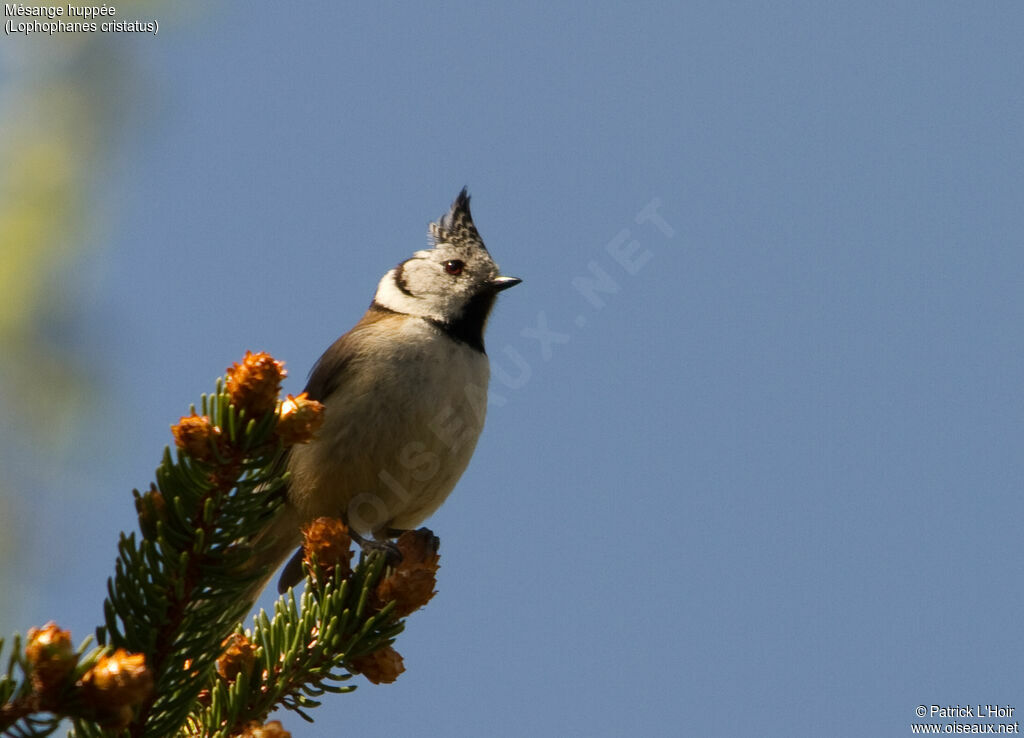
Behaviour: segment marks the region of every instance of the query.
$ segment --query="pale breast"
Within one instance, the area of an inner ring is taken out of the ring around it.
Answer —
[[[360,349],[346,366],[344,378],[325,401],[326,421],[314,442],[293,448],[289,468],[292,474],[290,500],[305,521],[321,515],[344,516],[359,533],[370,533],[387,528],[415,528],[442,504],[467,466],[484,423],[489,370],[486,355],[453,340],[425,321],[397,316],[369,324],[357,342]]]

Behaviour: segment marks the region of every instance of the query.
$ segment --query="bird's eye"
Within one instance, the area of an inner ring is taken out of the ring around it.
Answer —
[[[460,260],[450,260],[445,262],[444,267],[445,273],[456,276],[462,273],[464,266],[464,262]]]

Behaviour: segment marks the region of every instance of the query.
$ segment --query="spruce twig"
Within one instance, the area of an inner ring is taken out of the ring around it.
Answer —
[[[121,535],[96,647],[86,654],[88,641],[72,652],[69,634],[53,625],[30,631],[26,647],[16,635],[7,661],[0,643],[0,735],[13,738],[50,735],[65,717],[73,720],[73,735],[89,738],[116,735],[130,737],[288,735],[276,721],[257,731],[272,711],[283,707],[307,719],[325,694],[352,691],[352,675],[360,673],[375,683],[393,681],[402,670],[401,659],[391,645],[404,626],[403,618],[431,598],[437,569],[436,539],[427,531],[405,534],[399,542],[403,563],[391,569],[380,555],[365,557],[351,569],[351,541],[341,521],[321,518],[306,529],[306,591],[297,599],[291,590],[275,604],[273,619],[261,610],[248,631],[239,627],[256,585],[269,575],[251,544],[283,501],[285,457],[289,445],[310,440],[322,420],[322,406],[301,396],[277,400],[284,367],[268,355],[247,353],[244,361],[228,369],[227,378],[173,427],[176,453],[166,448],[149,491],[134,493],[141,532]]]

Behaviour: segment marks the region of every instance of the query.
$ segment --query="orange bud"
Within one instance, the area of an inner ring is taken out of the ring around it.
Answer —
[[[192,415],[182,417],[177,425],[172,426],[172,433],[177,447],[199,461],[209,462],[215,459],[213,447],[219,442],[221,435],[221,430],[212,424],[208,416],[199,416],[193,411]]]
[[[256,653],[256,646],[249,641],[243,634],[233,633],[226,638],[223,643],[225,650],[216,662],[216,668],[221,677],[229,682],[233,682],[241,674],[250,674],[255,663]]]
[[[81,681],[87,700],[95,706],[132,706],[141,703],[149,694],[153,687],[153,678],[145,663],[144,654],[131,654],[123,649],[118,649],[112,653],[103,657],[84,675]]]
[[[303,529],[304,543],[304,561],[308,569],[312,569],[312,561],[314,557],[324,575],[331,576],[339,569],[342,577],[347,577],[351,572],[352,542],[345,524],[338,518],[321,517],[316,519]]]
[[[417,565],[411,568],[400,567],[381,581],[376,590],[376,595],[381,605],[395,600],[394,615],[399,618],[405,617],[428,603],[436,593],[436,572],[421,565]]]
[[[241,735],[241,738],[291,738],[290,732],[284,729],[280,721],[275,720],[262,725],[256,722],[250,723]]]
[[[261,416],[275,409],[282,379],[287,375],[283,363],[275,360],[270,354],[264,352],[254,353],[247,351],[242,362],[233,364],[227,371],[225,386],[232,403],[250,418]]]
[[[438,551],[439,541],[430,529],[424,527],[417,530],[406,530],[397,539],[396,544],[402,556],[402,560],[398,568],[411,567],[415,565],[422,565],[435,571],[439,568],[439,556]]]
[[[351,663],[352,669],[362,674],[370,681],[375,684],[388,683],[393,683],[401,673],[405,670],[402,657],[392,646],[387,646],[370,653],[353,659]]]
[[[396,603],[394,614],[397,618],[405,617],[428,603],[436,593],[436,573],[439,568],[439,556],[437,552],[438,540],[428,528],[420,528],[420,530],[403,532],[396,543],[403,560],[378,585],[375,591],[377,602],[381,607],[392,600]]]
[[[310,441],[322,425],[324,421],[324,406],[319,402],[308,399],[307,393],[303,392],[297,398],[289,394],[282,405],[277,428],[277,434],[283,444],[287,446]]]
[[[57,691],[65,682],[77,663],[78,657],[73,650],[70,632],[59,628],[52,620],[42,628],[31,628],[28,633],[28,641],[25,651],[26,658],[32,668],[32,682],[37,692],[44,693]]]

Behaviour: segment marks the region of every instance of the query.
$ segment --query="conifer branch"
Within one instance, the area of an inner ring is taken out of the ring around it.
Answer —
[[[437,541],[427,529],[403,534],[398,543],[402,562],[390,567],[380,553],[363,557],[353,571],[349,563],[352,542],[341,520],[318,519],[305,530],[306,589],[297,602],[291,590],[276,602],[273,619],[261,611],[248,631],[239,625],[268,570],[253,548],[255,538],[284,501],[286,448],[310,439],[322,420],[322,406],[301,396],[278,401],[283,366],[268,355],[247,353],[243,362],[232,366],[215,391],[172,428],[177,453],[167,448],[148,492],[134,492],[140,532],[121,535],[96,649],[86,654],[88,641],[72,652],[70,634],[52,625],[30,631],[25,650],[18,635],[0,677],[0,735],[21,738],[50,735],[65,717],[73,721],[75,735],[87,738],[116,735],[129,737],[290,735],[275,721],[262,725],[271,711],[283,707],[307,719],[324,694],[355,690],[348,682],[358,672],[374,683],[393,681],[404,668],[391,645],[404,626],[403,618],[432,598],[438,564]],[[0,640],[0,667],[4,666],[3,644]]]

